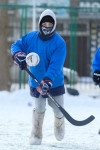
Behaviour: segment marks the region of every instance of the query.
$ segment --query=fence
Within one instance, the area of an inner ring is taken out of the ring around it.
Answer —
[[[92,73],[92,61],[95,54],[96,50],[100,44],[100,9],[98,8],[94,8],[66,7],[62,7],[64,6],[58,7],[54,7],[36,6],[36,24],[37,24],[36,28],[38,29],[38,20],[40,15],[42,11],[48,8],[52,9],[55,13],[57,18],[57,31],[64,39],[66,43],[67,47],[67,55],[64,66],[71,69],[70,70],[69,75],[65,75],[69,77],[68,86],[77,88],[78,89],[82,88],[83,85],[86,85],[83,87],[90,89],[90,88],[97,89],[93,84],[92,77],[91,79]],[[32,15],[33,7],[28,5],[0,5],[0,9],[2,8],[8,10],[9,20],[7,27],[9,31],[8,44],[8,48],[10,52],[10,47],[12,43],[18,39],[23,35],[32,30]],[[19,82],[19,88],[25,87],[25,85],[27,81],[27,76],[24,71],[24,73],[20,71],[18,76],[18,70],[12,65],[10,69],[12,70],[11,73],[13,74],[12,79],[13,82]],[[72,82],[76,79],[75,75],[77,75],[73,73],[72,74],[73,70],[78,73],[79,79],[77,83],[78,84],[74,84],[77,82]]]

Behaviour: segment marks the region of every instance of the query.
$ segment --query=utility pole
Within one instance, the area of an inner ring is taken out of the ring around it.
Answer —
[[[33,24],[32,22],[32,28],[34,32],[36,29],[36,0],[33,0],[33,15],[32,20]]]

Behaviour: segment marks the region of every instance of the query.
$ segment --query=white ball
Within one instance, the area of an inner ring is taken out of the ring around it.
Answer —
[[[29,53],[26,57],[26,63],[30,66],[35,66],[39,63],[40,59],[38,54],[33,52]]]

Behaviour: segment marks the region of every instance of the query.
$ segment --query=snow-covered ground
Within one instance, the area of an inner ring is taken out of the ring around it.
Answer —
[[[32,97],[30,97],[29,91],[30,90],[27,89],[23,90],[17,90],[12,92],[2,91],[0,93],[0,150],[36,150],[61,150],[100,150],[100,136],[98,133],[98,131],[100,127],[100,97],[94,98],[90,95],[94,95],[90,93],[82,94],[82,93],[78,96],[72,96],[67,93],[65,95],[65,108],[68,113],[74,118],[78,120],[83,120],[90,116],[90,115],[94,115],[95,116],[95,120],[89,124],[85,126],[81,127],[77,127],[72,125],[66,120],[65,119],[66,131],[65,137],[63,141],[59,142],[55,139],[53,131],[54,118],[52,110],[47,104],[46,108],[46,112],[43,127],[43,138],[42,145],[40,146],[35,146],[29,145],[29,138],[31,130],[31,118],[32,110],[34,107],[34,101]]]

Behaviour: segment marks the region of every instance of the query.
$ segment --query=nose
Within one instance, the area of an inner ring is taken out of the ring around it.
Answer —
[[[49,27],[49,24],[47,22],[45,26],[48,27]]]

